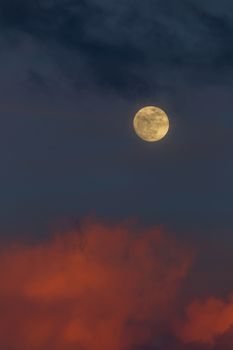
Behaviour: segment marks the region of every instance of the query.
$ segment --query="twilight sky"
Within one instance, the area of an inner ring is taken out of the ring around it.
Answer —
[[[28,279],[30,288],[13,280],[6,289],[0,287],[0,305],[7,294],[11,296],[13,285],[18,295],[10,298],[9,305],[16,303],[20,294],[26,304],[27,298],[38,297],[35,291],[41,283],[50,286],[51,281],[41,280],[45,268],[37,263],[45,255],[53,275],[54,269],[50,262],[62,243],[52,241],[44,254],[39,247],[55,231],[78,229],[86,217],[92,216],[109,225],[92,223],[84,229],[94,246],[91,256],[97,259],[103,276],[119,276],[113,281],[124,285],[123,267],[116,271],[107,258],[102,260],[102,251],[96,242],[104,240],[103,246],[114,255],[115,251],[104,235],[99,233],[98,225],[111,236],[121,222],[129,220],[138,221],[145,231],[143,235],[146,246],[150,240],[147,228],[152,227],[157,232],[162,226],[170,238],[161,238],[165,256],[162,260],[154,253],[169,281],[161,283],[157,266],[151,284],[144,280],[144,275],[151,278],[145,263],[140,275],[134,276],[131,265],[139,263],[138,257],[125,263],[133,283],[145,285],[144,298],[151,298],[150,310],[171,302],[170,295],[151,300],[156,283],[176,292],[181,279],[185,279],[180,298],[171,303],[177,308],[191,310],[185,327],[180,320],[165,327],[165,320],[171,320],[170,313],[162,310],[155,319],[153,311],[140,320],[132,316],[141,310],[135,298],[126,315],[120,316],[121,324],[132,321],[154,324],[157,330],[154,338],[143,334],[136,344],[124,336],[95,346],[103,335],[98,329],[95,340],[87,341],[86,319],[80,326],[86,335],[76,339],[72,336],[71,346],[64,339],[70,339],[65,330],[61,350],[109,350],[143,349],[150,350],[187,350],[232,349],[228,345],[233,335],[228,330],[233,323],[233,280],[232,276],[233,186],[233,4],[231,0],[143,0],[0,0],[0,6],[0,160],[1,164],[0,229],[1,241],[19,242],[23,240],[36,241],[39,246],[19,248],[20,254],[4,248],[0,260],[5,266],[0,279],[20,274],[22,282]],[[146,105],[157,105],[164,109],[170,117],[171,128],[167,137],[160,142],[153,144],[142,142],[132,130],[132,119],[137,110]],[[70,314],[50,305],[51,323],[57,311],[62,320],[52,334],[44,336],[45,330],[30,341],[20,335],[22,349],[30,349],[37,343],[36,349],[61,349],[52,340]],[[71,269],[62,268],[63,276],[51,278],[65,281],[76,269],[68,247],[61,260]],[[217,318],[226,311],[226,316],[220,326],[205,325],[206,316],[199,315],[203,309],[209,316],[212,306]],[[100,291],[93,276],[95,267],[82,261],[80,270],[90,274],[90,289]],[[130,238],[135,228],[130,228],[120,241],[133,247],[138,245]],[[126,297],[118,301],[122,308],[130,301],[131,285],[121,292]],[[75,282],[69,292],[65,291],[61,298],[74,301],[77,290]],[[17,320],[7,308],[5,312],[10,328],[17,329]],[[11,350],[14,346],[7,337],[2,340],[0,331],[0,345]],[[35,262],[35,282],[26,267],[29,261]],[[53,289],[45,287],[41,295],[54,299]],[[97,304],[91,293],[86,305]],[[191,263],[188,258],[195,249],[195,263]],[[143,261],[152,260],[143,249]],[[119,319],[113,317],[113,327],[119,327]],[[101,287],[100,294],[105,296],[109,288]],[[71,246],[73,241],[68,233],[66,245]],[[112,288],[109,304],[115,303]],[[82,312],[88,314],[92,313],[87,305]],[[174,239],[179,248],[170,249]],[[94,319],[98,321],[99,310],[95,310]],[[189,345],[190,341],[197,341],[199,345]],[[35,322],[44,317],[45,309]],[[193,304],[195,298],[206,298]],[[121,254],[125,248],[118,243]],[[205,329],[209,329],[209,335],[203,335]],[[183,248],[184,243],[193,248]],[[198,327],[204,330],[198,334]]]

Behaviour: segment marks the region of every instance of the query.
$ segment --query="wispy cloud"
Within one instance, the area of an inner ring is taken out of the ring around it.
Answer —
[[[85,62],[94,82],[102,88],[112,89],[122,94],[147,93],[151,90],[155,91],[163,79],[176,70],[190,78],[190,72],[193,79],[204,80],[203,72],[207,77],[209,73],[220,75],[224,74],[225,69],[232,69],[233,53],[231,42],[233,31],[231,23],[233,15],[232,6],[227,2],[223,4],[219,13],[213,10],[213,3],[201,4],[191,0],[186,2],[174,1],[148,1],[145,5],[138,1],[111,2],[81,0],[77,2],[64,0],[47,2],[40,0],[36,2],[22,1],[15,0],[11,3],[3,0],[0,5],[2,36],[9,34],[19,38],[23,35],[29,35],[35,40],[58,50],[66,50]],[[69,67],[77,78],[80,67],[74,62]]]

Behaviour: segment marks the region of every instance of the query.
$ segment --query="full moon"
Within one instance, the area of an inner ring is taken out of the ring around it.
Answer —
[[[134,129],[136,133],[139,137],[145,141],[149,142],[153,142],[158,141],[165,137],[169,129],[169,120],[167,114],[161,109],[157,107],[152,106],[148,106],[139,110],[136,114],[133,121]]]

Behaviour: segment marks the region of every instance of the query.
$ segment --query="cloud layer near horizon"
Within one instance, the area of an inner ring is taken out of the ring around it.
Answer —
[[[144,348],[150,346],[155,349],[164,349],[163,338],[166,334],[173,339],[165,346],[169,349],[215,349],[215,345],[221,342],[221,349],[228,349],[227,337],[233,321],[233,308],[232,298],[228,302],[211,297],[207,300],[195,300],[186,306],[179,297],[179,291],[182,287],[182,282],[189,273],[189,269],[193,260],[193,249],[157,228],[145,230],[141,230],[129,225],[108,226],[100,223],[87,222],[82,225],[82,229],[64,234],[55,235],[51,241],[38,244],[28,245],[17,244],[2,249],[0,256],[0,306],[1,310],[0,327],[0,348],[9,349],[65,350],[81,349],[92,350],[119,350]]]

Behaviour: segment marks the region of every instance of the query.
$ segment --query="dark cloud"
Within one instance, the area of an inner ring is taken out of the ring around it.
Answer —
[[[233,31],[232,24],[232,5],[227,2],[222,5],[221,12],[214,11],[213,2],[202,3],[193,1],[182,2],[178,1],[149,1],[145,4],[138,1],[127,1],[115,3],[111,1],[90,0],[74,1],[70,0],[50,1],[38,0],[33,2],[26,0],[22,1],[16,0],[9,1],[3,0],[0,5],[0,16],[2,35],[15,35],[21,37],[23,33],[31,36],[36,40],[54,46],[59,50],[67,50],[87,63],[90,73],[97,84],[122,93],[147,93],[151,90],[156,91],[174,70],[189,78],[203,80],[209,78],[209,73],[218,68],[219,72],[214,74],[218,76],[227,68],[232,67],[233,51],[231,41]],[[69,67],[74,73],[74,80],[80,67],[69,61]],[[171,80],[170,85],[175,84]],[[64,64],[68,64],[66,59]]]

